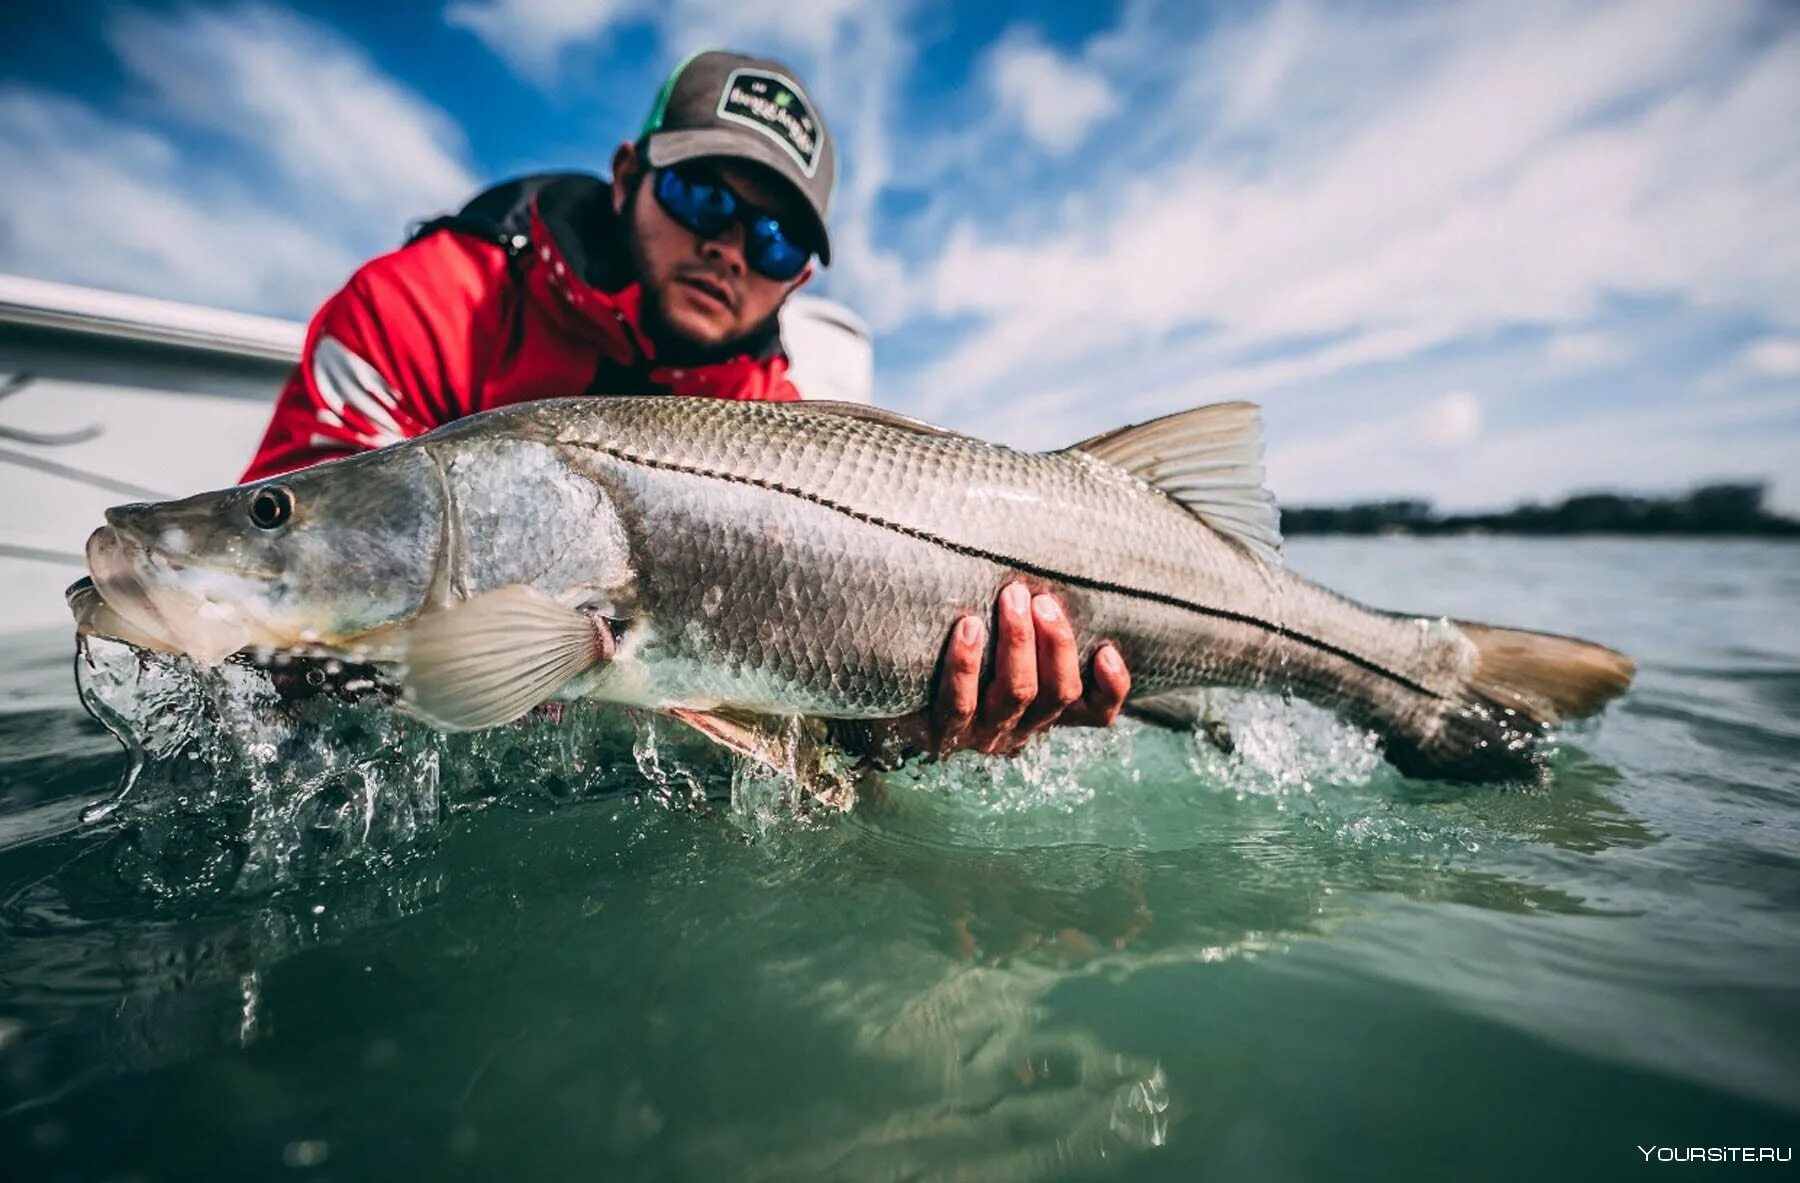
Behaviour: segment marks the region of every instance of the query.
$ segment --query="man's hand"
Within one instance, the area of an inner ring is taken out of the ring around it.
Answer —
[[[1015,755],[1034,736],[1055,724],[1104,727],[1113,724],[1130,690],[1130,677],[1118,649],[1110,643],[1102,645],[1093,657],[1091,678],[1085,686],[1072,625],[1054,595],[1032,595],[1021,582],[1004,587],[999,597],[997,638],[992,676],[984,688],[980,678],[987,631],[986,621],[973,615],[960,619],[952,631],[931,713],[932,744],[940,757],[968,748],[991,754]]]

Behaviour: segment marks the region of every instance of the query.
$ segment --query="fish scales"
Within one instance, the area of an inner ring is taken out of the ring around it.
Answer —
[[[1363,609],[1247,552],[1135,477],[1075,453],[1026,454],[965,437],[831,414],[693,400],[613,400],[574,408],[552,403],[532,410],[573,466],[597,476],[658,525],[636,547],[652,615],[698,644],[669,654],[700,665],[719,652],[736,668],[781,678],[774,695],[806,694],[810,710],[882,715],[917,709],[927,698],[941,648],[945,609],[985,614],[1001,584],[1018,575],[1061,596],[1090,653],[1102,639],[1119,643],[1141,692],[1204,684],[1285,688],[1334,703],[1345,695],[1438,698],[1451,692],[1455,672],[1416,622]],[[708,613],[687,588],[729,588],[729,602]],[[732,488],[688,496],[681,491],[688,481]],[[1416,687],[1388,686],[1390,662]]]

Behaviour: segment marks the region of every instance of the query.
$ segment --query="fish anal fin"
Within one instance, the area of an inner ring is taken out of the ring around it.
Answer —
[[[706,711],[680,707],[666,709],[667,714],[734,752],[797,782],[810,798],[831,809],[845,812],[855,801],[855,781],[831,756],[831,743],[825,723],[817,719],[794,719],[740,714],[722,710]]]
[[[400,639],[404,704],[409,711],[440,730],[480,730],[513,721],[553,695],[575,677],[612,657],[613,635],[604,623],[524,585],[511,585],[424,615],[405,629]]]
[[[667,714],[734,752],[776,770],[783,770],[789,761],[782,735],[765,721],[750,717],[739,717],[720,711],[706,711],[688,708],[667,708]]]
[[[1150,724],[1172,730],[1197,734],[1223,754],[1230,755],[1236,751],[1235,740],[1228,723],[1217,715],[1210,690],[1202,688],[1170,691],[1131,699],[1123,708],[1125,714]]]
[[[1255,403],[1233,402],[1196,408],[1103,433],[1068,449],[1123,469],[1174,499],[1219,533],[1267,561],[1278,562],[1281,543],[1278,508],[1264,482],[1260,417]]]

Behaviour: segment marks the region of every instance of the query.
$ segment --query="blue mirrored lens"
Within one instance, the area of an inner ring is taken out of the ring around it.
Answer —
[[[751,224],[746,244],[747,259],[754,268],[769,278],[781,281],[791,279],[803,269],[811,253],[790,240],[780,222],[771,217],[763,216],[758,218]]]
[[[657,175],[656,192],[659,203],[677,221],[691,231],[706,237],[714,236],[724,231],[737,216],[736,196],[722,186],[692,179],[673,169],[664,169]]]

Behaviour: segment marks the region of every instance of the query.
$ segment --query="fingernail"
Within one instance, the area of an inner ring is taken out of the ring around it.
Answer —
[[[984,624],[979,618],[968,616],[958,621],[956,628],[956,637],[958,641],[966,644],[978,642],[981,638],[984,630]]]
[[[1111,673],[1119,672],[1123,667],[1122,658],[1114,647],[1109,645],[1100,649],[1096,657],[1096,663],[1104,672]]]
[[[1059,621],[1062,615],[1059,604],[1053,596],[1043,595],[1034,599],[1034,607],[1037,614],[1042,620],[1052,623]]]
[[[1023,584],[1014,583],[1009,585],[1002,591],[1002,598],[1003,606],[1008,610],[1015,613],[1022,613],[1028,609],[1029,601],[1029,594]]]

